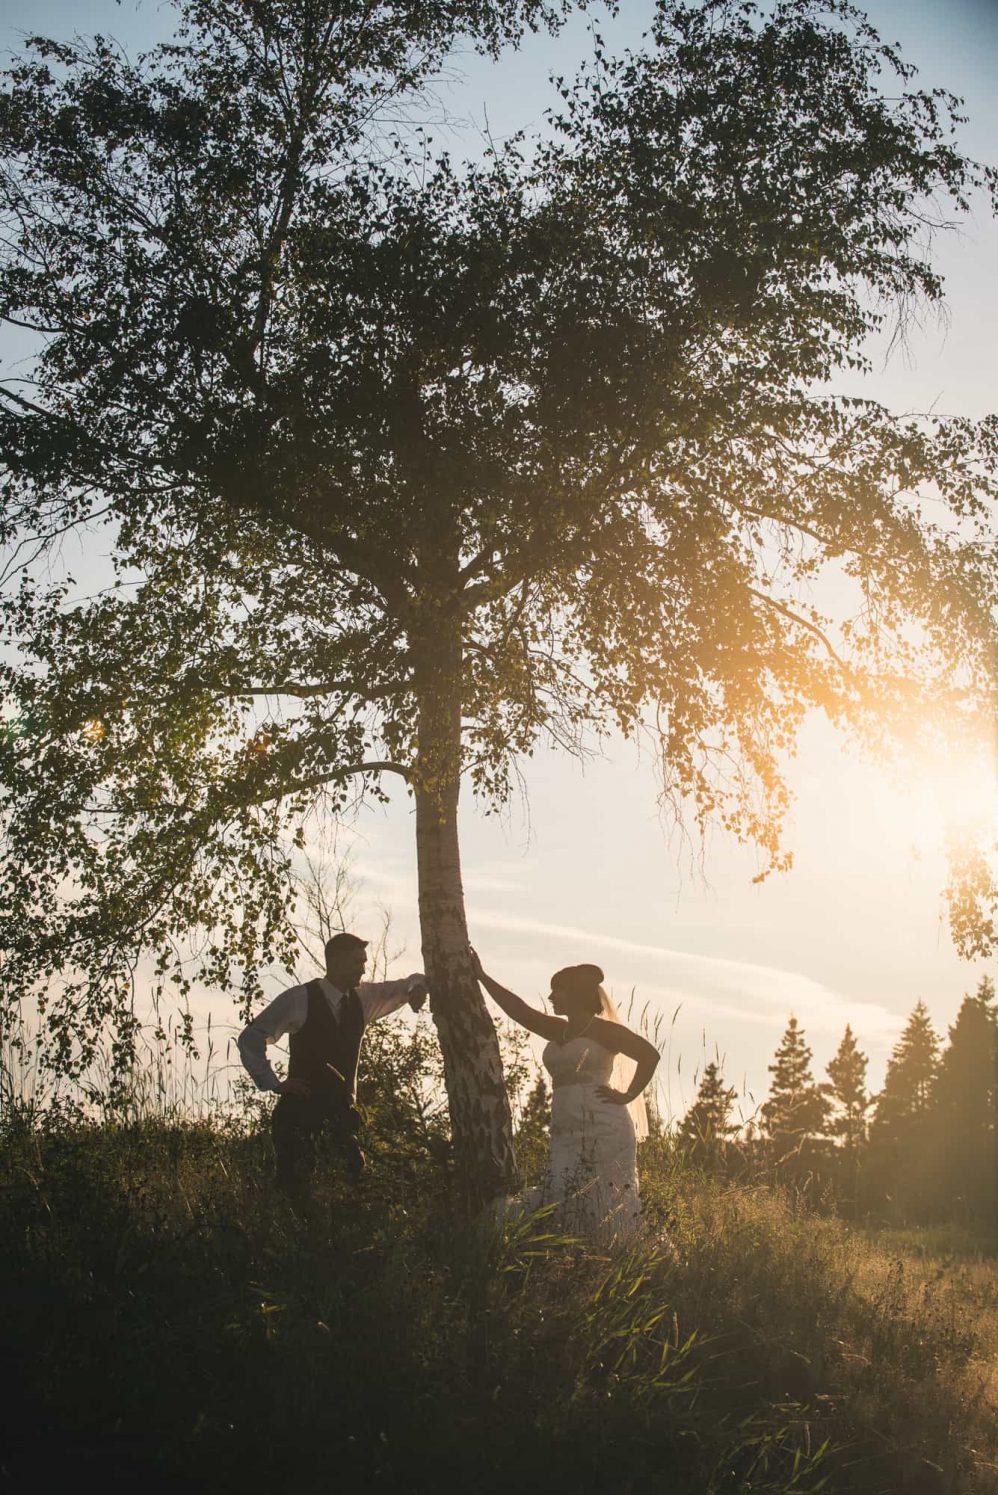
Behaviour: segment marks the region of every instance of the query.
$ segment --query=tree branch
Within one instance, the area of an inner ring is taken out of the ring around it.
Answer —
[[[846,661],[840,656],[827,636],[816,624],[796,613],[783,603],[749,586],[746,591],[752,596],[771,607],[789,620],[795,623],[809,632],[820,641],[834,661],[844,673],[848,673],[849,667]]]
[[[265,685],[228,685],[223,688],[205,687],[214,696],[228,700],[237,699],[244,696],[263,697],[284,695],[304,700],[345,691],[361,696],[372,704],[385,697],[406,693],[411,687],[404,683],[393,686],[367,686],[364,691],[358,690],[353,682],[340,679],[332,682],[305,684],[282,682]]]
[[[278,798],[283,799],[299,793],[311,791],[350,777],[371,773],[394,772],[407,781],[411,778],[411,769],[406,765],[387,760],[375,760],[346,766],[291,785],[272,787],[252,798],[230,803],[231,809],[256,807]]]

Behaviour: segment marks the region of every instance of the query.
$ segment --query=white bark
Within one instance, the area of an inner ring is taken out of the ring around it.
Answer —
[[[417,858],[423,957],[431,993],[431,1008],[442,1051],[456,1162],[464,1191],[470,1200],[480,1202],[510,1191],[516,1180],[510,1105],[505,1086],[497,1036],[471,968],[458,839],[461,716],[459,682],[459,649],[441,641],[434,650],[432,667],[425,675],[419,701],[419,752],[415,782]]]

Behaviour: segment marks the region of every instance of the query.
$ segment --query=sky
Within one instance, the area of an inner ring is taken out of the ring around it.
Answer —
[[[796,798],[787,838],[796,858],[792,871],[753,885],[756,858],[720,834],[692,851],[658,810],[654,763],[633,745],[614,741],[601,759],[582,765],[544,750],[523,765],[524,790],[502,815],[484,815],[467,799],[462,810],[463,860],[470,930],[489,972],[530,1000],[544,996],[550,971],[579,960],[599,963],[618,1004],[656,1020],[665,1055],[658,1092],[667,1114],[681,1114],[692,1099],[703,1063],[720,1056],[747,1118],[766,1095],[768,1066],[790,1012],[797,1014],[822,1075],[848,1021],[870,1060],[870,1084],[879,1086],[888,1054],[917,998],[925,1000],[941,1035],[988,966],[959,960],[951,947],[941,893],[947,875],[941,849],[947,809],[982,811],[995,800],[994,757],[927,765],[911,743],[891,773],[866,760],[816,718],[807,724],[788,777]],[[997,410],[998,228],[981,203],[959,233],[940,238],[934,256],[947,281],[947,314],[913,333],[907,349],[877,366],[864,391],[898,411],[933,409],[976,417]],[[969,119],[961,140],[968,153],[993,162],[998,131],[998,0],[871,0],[864,8],[885,39],[899,42],[926,84],[963,95]],[[591,48],[590,21],[577,18],[555,39],[537,37],[496,65],[468,53],[456,57],[440,98],[457,125],[444,133],[451,153],[472,152],[486,123],[494,137],[543,127],[550,73],[570,73]],[[397,792],[388,806],[365,809],[340,846],[351,845],[353,928],[374,931],[382,907],[391,911],[395,975],[420,967],[412,802]],[[168,33],[170,11],[158,0],[0,0],[0,48],[16,47],[24,30],[62,36],[99,30],[138,50]],[[652,9],[647,0],[625,0],[616,22],[593,10],[610,47],[637,46]],[[198,1006],[218,1019],[231,1019],[232,1001],[225,993],[203,993]],[[0,364],[15,350],[0,341]]]

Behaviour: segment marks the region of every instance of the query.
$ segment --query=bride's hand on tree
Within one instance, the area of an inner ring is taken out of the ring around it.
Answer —
[[[596,1093],[600,1099],[608,1103],[619,1105],[626,1105],[630,1103],[630,1099],[625,1092],[606,1085],[597,1087]]]
[[[529,1030],[548,1039],[560,1037],[564,1028],[564,1019],[552,1017],[542,1011],[533,1008],[521,998],[508,990],[485,972],[477,952],[469,944],[468,951],[469,960],[474,977],[484,987],[485,991],[506,1015]]]

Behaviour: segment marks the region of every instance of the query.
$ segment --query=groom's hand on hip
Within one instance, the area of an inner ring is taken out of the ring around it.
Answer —
[[[293,1096],[304,1099],[310,1095],[311,1087],[307,1081],[299,1078],[288,1078],[272,1087],[276,1094]]]

